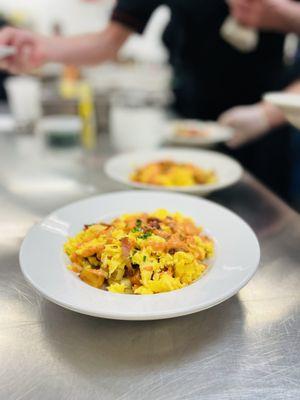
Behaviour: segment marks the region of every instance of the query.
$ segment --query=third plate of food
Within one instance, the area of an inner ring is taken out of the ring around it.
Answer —
[[[142,151],[123,154],[118,155],[110,159],[105,165],[106,174],[111,178],[123,184],[137,188],[146,189],[153,189],[191,193],[197,193],[203,195],[228,187],[238,182],[242,175],[242,168],[238,162],[231,158],[223,154],[214,151],[185,149],[164,148],[159,150],[151,151]]]
[[[176,120],[169,123],[167,130],[167,137],[168,141],[177,144],[207,147],[215,145],[219,143],[225,142],[231,139],[234,132],[232,128],[218,124],[217,122],[208,121],[192,120]]]

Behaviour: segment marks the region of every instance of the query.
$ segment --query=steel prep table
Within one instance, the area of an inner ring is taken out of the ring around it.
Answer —
[[[101,149],[98,156],[83,157],[79,151],[40,152],[32,138],[17,138],[13,136],[0,136],[0,143],[0,324],[0,400],[112,400],[138,399],[143,400],[193,399],[218,400],[277,400],[300,399],[300,216],[247,174],[240,183],[211,197],[239,214],[252,226],[260,240],[262,252],[261,264],[255,277],[238,295],[211,309],[189,316],[169,320],[149,322],[127,322],[98,319],[68,311],[42,298],[24,280],[19,267],[18,254],[21,242],[28,228],[56,208],[89,195],[123,189],[104,176],[101,168],[105,160],[111,153],[107,138],[102,138]]]

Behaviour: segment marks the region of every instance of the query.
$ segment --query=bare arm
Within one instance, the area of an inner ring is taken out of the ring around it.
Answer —
[[[27,31],[10,28],[6,28],[0,31],[0,45],[7,45],[14,46],[17,51],[15,55],[0,62],[0,68],[6,69],[14,73],[22,73],[27,72],[48,62],[55,62],[67,64],[82,65],[94,65],[110,59],[114,59],[120,48],[130,35],[132,31],[119,23],[111,22],[106,29],[100,32],[65,38],[66,37],[48,37],[37,35]]]
[[[46,56],[47,61],[53,61],[61,63],[77,65],[94,65],[115,58],[119,50],[126,40],[131,35],[132,31],[120,24],[112,22],[108,26],[104,31],[100,32],[65,38],[51,38],[48,44],[48,53]]]
[[[285,32],[291,32],[300,35],[300,4],[295,2],[296,1],[289,1],[287,6],[283,9],[282,10],[282,16],[283,16],[282,20],[281,25],[279,23],[278,30],[280,30],[280,26],[282,27],[282,31]]]
[[[241,23],[247,26],[259,29],[286,32],[291,32],[300,34],[300,4],[293,0],[228,0],[228,1],[232,15]]]

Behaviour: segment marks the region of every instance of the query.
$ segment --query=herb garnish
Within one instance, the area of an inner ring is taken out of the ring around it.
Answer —
[[[144,240],[148,238],[152,235],[152,232],[148,231],[149,232],[145,232],[143,235],[139,236],[139,238]]]
[[[137,219],[135,227],[132,230],[133,234],[134,233],[142,231],[142,221],[139,219]]]

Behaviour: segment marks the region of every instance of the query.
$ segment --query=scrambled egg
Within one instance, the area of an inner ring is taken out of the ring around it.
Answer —
[[[201,277],[207,268],[206,260],[212,257],[214,252],[214,245],[212,239],[204,235],[201,228],[196,226],[192,220],[178,213],[172,214],[164,210],[159,210],[149,214],[144,213],[124,215],[116,219],[109,224],[99,223],[87,226],[74,237],[69,238],[64,246],[64,250],[71,262],[69,269],[78,274],[81,280],[94,287],[106,289],[114,293],[131,294],[151,294],[171,291],[185,287]]]
[[[154,162],[137,169],[131,176],[131,181],[146,184],[150,184],[169,187],[174,186],[181,187],[198,185],[199,184],[211,184],[216,182],[217,178],[215,172],[211,170],[206,170],[195,166],[189,163],[176,163],[172,161],[162,161],[158,162]]]

